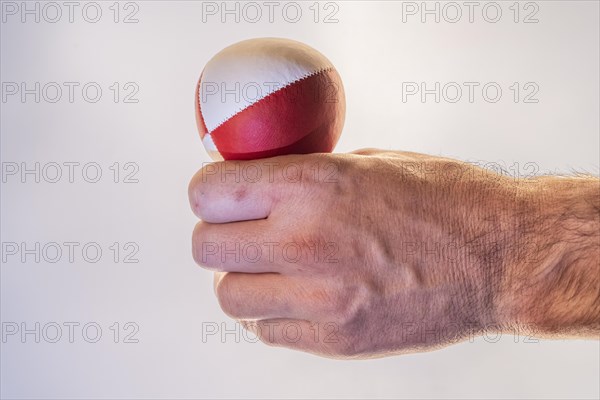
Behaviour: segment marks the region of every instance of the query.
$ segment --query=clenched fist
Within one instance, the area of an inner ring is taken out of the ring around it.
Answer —
[[[598,178],[540,178],[516,179],[455,160],[413,153],[364,150],[349,154],[293,155],[253,161],[226,161],[207,165],[194,176],[189,187],[190,204],[200,220],[193,232],[193,256],[198,264],[215,272],[215,290],[222,309],[267,343],[332,357],[365,358],[433,349],[489,331],[526,330],[541,335],[597,335],[600,330],[598,261],[600,254]]]

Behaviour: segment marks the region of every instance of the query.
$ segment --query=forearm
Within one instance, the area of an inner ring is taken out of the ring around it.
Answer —
[[[543,177],[525,181],[520,184],[524,208],[520,217],[518,240],[514,245],[518,255],[502,281],[501,312],[505,325],[517,325],[539,336],[575,337],[595,337],[600,334],[600,181],[596,178],[556,178]]]

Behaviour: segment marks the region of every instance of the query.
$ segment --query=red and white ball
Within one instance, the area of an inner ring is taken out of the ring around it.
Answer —
[[[287,154],[300,154],[332,151],[340,137],[345,115],[345,98],[341,78],[329,60],[315,49],[296,41],[277,38],[260,38],[242,41],[223,49],[209,61],[202,72],[196,90],[196,119],[199,132],[206,150],[213,159],[255,159]]]

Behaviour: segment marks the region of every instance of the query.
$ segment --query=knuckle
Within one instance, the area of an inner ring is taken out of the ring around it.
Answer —
[[[321,217],[304,223],[305,227],[302,231],[295,233],[288,237],[288,242],[282,247],[282,260],[288,264],[296,264],[314,269],[325,271],[330,270],[337,261],[337,247],[336,237],[323,231],[322,223],[320,225]]]
[[[349,328],[349,330],[354,326],[357,318],[357,311],[352,301],[349,301],[345,299],[338,298],[332,306],[333,318],[341,328]]]
[[[359,331],[365,326],[367,317],[366,310],[373,305],[371,299],[374,294],[371,293],[373,289],[364,286],[360,284],[356,285],[346,281],[343,288],[339,289],[339,294],[334,302],[335,310],[334,318],[340,328],[347,332],[354,332]]]
[[[308,230],[303,232],[299,232],[294,234],[283,242],[281,248],[281,262],[289,265],[296,264],[298,268],[305,266],[313,266],[314,261],[310,255],[315,254],[315,249],[319,248],[317,242],[318,240],[317,236],[312,230]]]
[[[322,178],[319,186],[322,197],[326,198],[329,204],[334,207],[339,206],[340,201],[340,197],[363,190],[364,184],[362,170],[358,167],[371,159],[367,159],[358,161],[347,157],[339,157],[328,160],[327,164],[323,166]]]
[[[380,151],[378,149],[372,148],[361,148],[350,153],[352,154],[363,155],[367,156],[376,154]]]

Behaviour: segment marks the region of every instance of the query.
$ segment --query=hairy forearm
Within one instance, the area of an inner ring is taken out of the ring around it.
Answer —
[[[508,326],[518,326],[540,336],[569,337],[597,337],[600,333],[600,180],[592,177],[540,177],[519,183],[522,208],[517,229],[521,230],[513,246],[517,255],[501,283],[500,308],[504,324]]]

